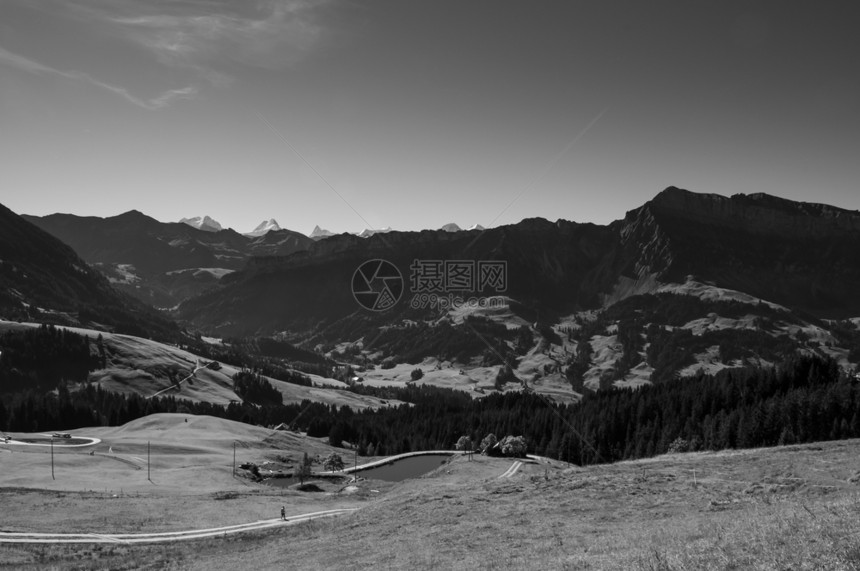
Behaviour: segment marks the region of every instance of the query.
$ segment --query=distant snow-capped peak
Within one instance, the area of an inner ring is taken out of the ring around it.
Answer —
[[[245,234],[246,236],[257,237],[264,235],[271,231],[278,231],[282,229],[278,224],[276,220],[272,218],[272,219],[262,221],[253,231]]]
[[[184,223],[199,230],[211,232],[217,232],[223,229],[219,223],[208,216],[198,217],[190,218],[182,218],[179,223]]]
[[[458,232],[463,230],[455,223],[449,223],[441,227],[440,230],[448,232]],[[484,230],[485,228],[479,224],[475,224],[466,229],[467,231],[478,230]]]
[[[330,236],[335,235],[331,231],[322,228],[318,225],[316,225],[313,230],[309,235],[310,238],[316,240]]]
[[[379,229],[366,229],[357,234],[359,237],[366,238],[378,233],[386,233],[392,231],[391,227],[386,227]]]

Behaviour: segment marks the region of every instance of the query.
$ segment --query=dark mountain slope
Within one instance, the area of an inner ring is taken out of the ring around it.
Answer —
[[[192,267],[226,267],[234,269],[241,267],[242,259],[237,253],[241,241],[235,232],[227,231],[216,241],[215,236],[222,233],[204,232],[182,223],[164,224],[137,211],[133,210],[110,218],[82,217],[66,214],[55,214],[43,217],[25,216],[23,217],[68,244],[88,262],[94,264],[131,264],[142,273],[158,273]],[[219,259],[211,246],[218,243],[218,252],[225,255]],[[232,252],[237,252],[234,259],[228,256]]]
[[[463,297],[501,293],[527,305],[539,304],[547,317],[557,312],[579,309],[599,303],[598,294],[612,285],[616,274],[613,257],[605,255],[617,246],[617,238],[605,227],[561,221],[553,223],[540,219],[529,219],[518,224],[490,230],[451,233],[442,231],[392,232],[364,239],[348,235],[335,236],[316,243],[308,250],[291,256],[253,259],[247,270],[222,279],[222,287],[183,304],[178,315],[200,327],[213,328],[224,334],[268,333],[287,330],[296,331],[335,321],[362,309],[353,298],[351,288],[352,275],[365,260],[385,259],[397,267],[404,279],[405,291],[398,305],[392,310],[391,317],[407,312],[413,292],[411,266],[415,260],[505,261],[507,265],[507,286],[502,293],[494,290],[450,292]]]
[[[0,299],[0,315],[8,319],[30,319],[40,321],[100,326],[123,332],[166,338],[175,336],[177,327],[150,308],[113,289],[103,276],[91,268],[68,246],[0,204]]]

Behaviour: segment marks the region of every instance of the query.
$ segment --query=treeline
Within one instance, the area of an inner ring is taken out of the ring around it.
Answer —
[[[841,373],[835,362],[817,357],[795,357],[778,369],[728,370],[714,376],[703,375],[635,389],[615,389],[586,394],[577,405],[556,405],[537,395],[528,393],[493,394],[481,399],[440,392],[411,395],[413,405],[387,410],[321,414],[313,418],[313,435],[323,436],[327,428],[337,438],[358,444],[360,452],[372,448],[376,454],[390,454],[423,449],[450,448],[460,435],[479,441],[488,434],[525,436],[531,452],[581,464],[647,457],[667,452],[673,443],[681,450],[715,450],[754,447],[860,437],[860,388]]]
[[[677,379],[636,389],[614,389],[586,394],[579,403],[569,405],[555,404],[531,392],[494,393],[478,400],[463,392],[421,385],[385,391],[383,395],[410,403],[394,407],[360,411],[305,401],[299,405],[235,403],[225,406],[184,401],[171,397],[148,400],[138,396],[110,393],[92,385],[70,392],[63,383],[55,393],[22,392],[0,404],[0,429],[27,432],[100,425],[118,425],[155,412],[180,412],[210,415],[267,427],[283,423],[317,437],[328,437],[333,444],[352,443],[360,454],[379,455],[431,449],[451,449],[462,435],[478,443],[487,435],[523,435],[530,452],[583,465],[646,457],[672,450],[714,450],[766,446],[860,437],[860,386],[842,373],[834,361],[815,356],[795,356],[779,368],[724,371],[716,375]]]
[[[54,393],[31,390],[3,396],[0,400],[0,429],[12,432],[32,432],[79,428],[95,426],[118,426],[147,415],[162,412],[182,412],[223,416],[226,410],[223,406],[177,400],[173,397],[147,399],[138,395],[129,395],[107,391],[96,385],[87,385],[71,390],[62,382]]]
[[[54,390],[62,382],[73,383],[86,382],[89,372],[106,366],[107,354],[101,333],[95,339],[52,324],[44,324],[36,328],[15,329],[0,334],[0,394],[11,393],[33,389],[39,392]],[[285,382],[308,387],[313,385],[310,377],[286,364],[282,359],[251,354],[246,346],[227,346],[221,351],[204,350],[208,344],[202,343],[194,348],[197,353],[214,360],[227,362]],[[328,375],[330,368],[324,364],[324,358],[319,358],[323,360],[310,365],[320,370],[321,374]],[[307,352],[296,348],[293,354],[308,357]],[[170,377],[176,371],[167,371]]]
[[[769,446],[836,439],[860,437],[860,388],[841,372],[834,361],[822,358],[797,356],[778,369],[726,370],[714,376],[704,375],[686,379],[677,379],[639,389],[614,390],[589,394],[576,405],[560,411],[564,420],[556,417],[551,430],[544,432],[535,446],[548,455],[581,464],[647,457],[667,452],[674,443],[682,450],[715,450]]]
[[[55,392],[44,393],[33,390],[3,396],[0,400],[0,430],[12,432],[36,432],[99,426],[119,426],[136,419],[155,413],[178,413],[213,416],[255,425],[272,426],[281,422],[289,422],[300,415],[307,406],[314,406],[318,404],[307,401],[300,404],[261,407],[247,402],[222,405],[178,399],[173,396],[146,398],[139,395],[118,393],[105,390],[94,384],[82,386],[72,391],[65,384],[61,384]]]
[[[269,381],[260,375],[249,371],[243,370],[232,376],[234,392],[238,395],[245,401],[255,404],[262,405],[279,405],[283,403],[283,396]]]
[[[61,382],[80,382],[86,380],[88,372],[97,368],[102,364],[105,356],[101,335],[94,342],[89,338],[55,326],[43,324],[39,327],[8,331],[0,335],[0,394],[34,388],[44,391],[55,389]]]

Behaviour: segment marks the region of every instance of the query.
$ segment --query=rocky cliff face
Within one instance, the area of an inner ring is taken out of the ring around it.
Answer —
[[[623,272],[628,278],[639,279],[649,275],[661,275],[670,269],[673,259],[671,238],[658,222],[651,208],[644,206],[627,214],[622,223],[617,225],[622,246],[629,261]]]
[[[762,194],[723,196],[695,193],[671,187],[640,208],[629,213],[619,226],[622,241],[633,264],[625,268],[628,276],[635,279],[650,274],[663,282],[683,282],[688,275],[820,316],[843,317],[860,312],[860,302],[855,293],[860,285],[860,214],[826,205],[794,202]]]

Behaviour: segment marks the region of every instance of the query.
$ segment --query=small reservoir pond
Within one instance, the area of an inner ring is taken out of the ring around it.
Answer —
[[[359,471],[354,473],[360,477],[370,479],[376,479],[394,482],[398,482],[404,480],[421,476],[443,465],[451,457],[448,455],[419,455],[396,460],[391,463]]]
[[[447,454],[424,454],[398,459],[389,463],[351,473],[361,478],[382,480],[393,482],[399,482],[404,480],[421,476],[443,465],[450,459],[451,455]],[[265,485],[287,488],[299,482],[299,478],[288,476],[286,477],[271,477],[264,480]],[[320,476],[311,476],[305,480],[311,480]]]

